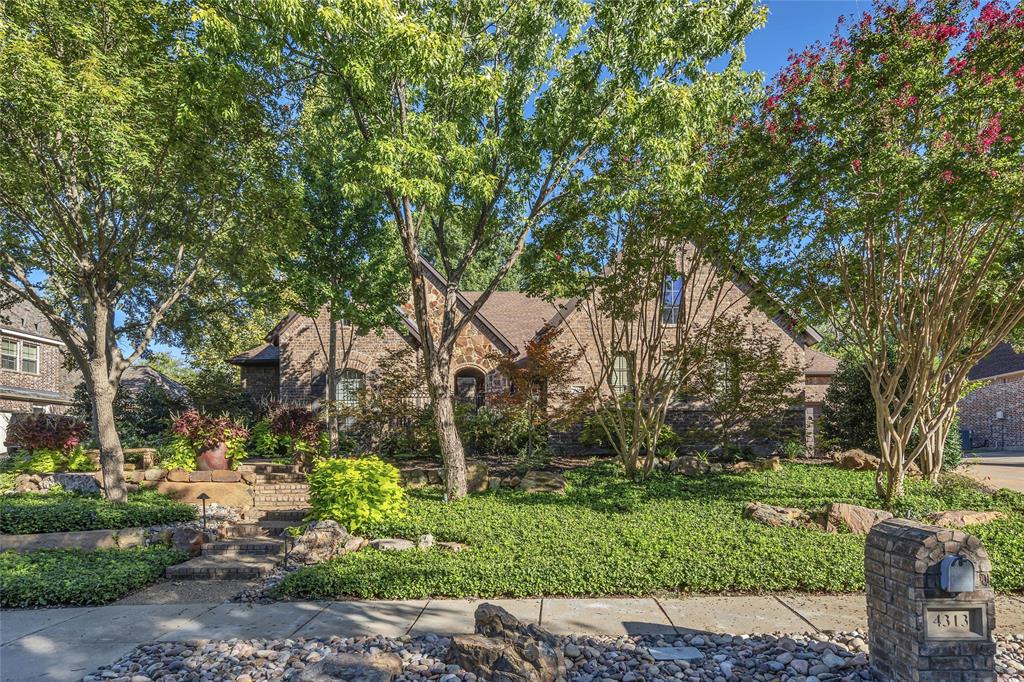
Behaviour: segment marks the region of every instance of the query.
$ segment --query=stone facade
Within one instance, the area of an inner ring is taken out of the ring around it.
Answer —
[[[960,402],[961,428],[971,430],[974,447],[1003,448],[1024,447],[1024,374],[994,379],[972,392]]]
[[[990,635],[995,620],[994,594],[990,581],[991,562],[979,540],[962,532],[933,526],[925,526],[905,519],[892,519],[875,525],[868,535],[865,554],[868,624],[871,665],[878,678],[898,682],[995,682],[994,661],[997,646]],[[961,556],[974,564],[975,592],[948,593],[941,588],[940,564],[947,555]],[[939,616],[944,608],[957,610],[944,613],[962,613],[973,606],[981,619],[970,619],[974,633],[936,631],[927,620]]]

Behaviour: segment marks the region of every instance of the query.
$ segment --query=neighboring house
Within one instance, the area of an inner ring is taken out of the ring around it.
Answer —
[[[0,312],[0,453],[5,452],[4,442],[8,425],[14,414],[37,412],[63,413],[71,401],[71,393],[64,389],[67,371],[64,367],[64,343],[56,338],[46,318],[32,305],[19,301],[4,307]]]
[[[555,327],[571,327],[571,333],[561,335],[561,343],[576,345],[574,338],[586,339],[590,329],[585,310],[588,303],[578,300],[557,300],[551,303],[517,292],[501,291],[494,292],[459,336],[454,357],[454,390],[460,399],[482,404],[488,397],[508,390],[506,378],[497,370],[497,355],[523,356],[527,342],[543,330]],[[314,318],[290,312],[266,337],[266,342],[229,360],[240,367],[240,382],[255,397],[290,403],[314,404],[326,397],[326,343],[330,322],[326,309]],[[808,445],[813,449],[813,417],[819,413],[828,380],[835,371],[837,361],[811,348],[821,339],[814,330],[795,331],[790,317],[780,309],[770,314],[755,309],[745,312],[752,329],[775,336],[792,362],[807,369],[804,388],[810,388],[802,422],[807,424]],[[341,369],[336,399],[344,403],[355,403],[359,391],[371,380],[382,359],[396,351],[419,348],[420,340],[410,302],[400,308],[402,322],[398,327],[355,337],[347,366]],[[447,286],[444,278],[430,263],[423,261],[425,275],[429,283],[428,304],[440,319],[441,291]],[[728,282],[728,295],[740,303],[747,303],[753,286],[752,282]],[[481,292],[461,292],[457,303],[463,312],[468,310]],[[339,338],[346,338],[350,329],[339,328]],[[580,378],[581,387],[588,381]]]
[[[986,382],[959,402],[961,428],[971,431],[971,447],[1003,449],[1024,447],[1024,354],[1015,352],[1009,343],[1000,344],[987,356],[970,370],[968,380]]]

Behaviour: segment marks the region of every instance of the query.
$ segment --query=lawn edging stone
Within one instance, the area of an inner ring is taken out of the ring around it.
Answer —
[[[19,534],[0,534],[0,551],[13,551],[21,553],[36,551],[42,549],[78,549],[89,550],[134,547],[145,543],[147,530],[141,527],[129,528],[45,533]]]

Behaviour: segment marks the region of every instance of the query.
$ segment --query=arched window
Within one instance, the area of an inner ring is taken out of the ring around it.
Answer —
[[[457,400],[473,404],[478,407],[483,405],[484,401],[484,374],[479,370],[472,367],[465,367],[456,371],[455,378],[455,396]]]
[[[340,406],[347,407],[355,407],[358,403],[358,397],[365,384],[365,375],[357,370],[351,369],[346,369],[339,374],[337,379],[336,394],[336,401]],[[340,425],[342,429],[346,429],[352,426],[354,422],[354,417],[348,416],[342,419]]]

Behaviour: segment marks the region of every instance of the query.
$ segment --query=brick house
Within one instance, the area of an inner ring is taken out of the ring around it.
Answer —
[[[574,334],[562,334],[560,343],[584,345],[584,354],[594,355],[586,339],[589,326],[585,301],[562,299],[548,302],[513,291],[495,291],[458,338],[454,360],[454,389],[458,398],[482,404],[488,396],[508,390],[506,378],[496,369],[495,355],[522,356],[527,342],[543,330],[555,327],[571,327]],[[290,313],[266,336],[266,342],[228,360],[240,368],[240,384],[255,397],[290,403],[317,404],[326,394],[326,342],[330,323],[326,308],[316,318]],[[814,417],[820,413],[825,391],[838,362],[812,348],[822,339],[813,329],[795,330],[790,316],[780,309],[767,312],[757,308],[743,309],[752,333],[774,335],[790,362],[806,369],[805,383],[797,388],[806,392],[806,404],[793,422],[804,429],[809,450],[814,450]],[[339,367],[338,401],[354,403],[358,391],[371,382],[381,359],[396,351],[419,348],[420,341],[410,301],[399,310],[402,323],[396,328],[354,337],[347,367]],[[445,279],[430,263],[423,261],[428,287],[428,304],[440,320],[441,291],[447,286]],[[754,284],[738,278],[727,283],[727,296],[736,299],[738,311],[749,301]],[[460,292],[457,305],[465,313],[481,292]],[[674,426],[684,426],[686,410],[680,411],[673,420]],[[339,322],[338,337],[345,338],[352,331]],[[585,386],[587,381],[581,368],[580,385]]]
[[[1024,354],[1015,352],[1009,343],[1000,344],[987,356],[970,370],[968,380],[986,382],[961,400],[959,405],[961,428],[971,431],[972,446],[1001,449],[1024,447]]]
[[[63,413],[71,401],[70,393],[66,388],[63,343],[55,337],[47,320],[35,307],[25,302],[18,301],[4,307],[0,312],[0,453],[5,452],[4,443],[7,427],[14,414],[37,412]]]

